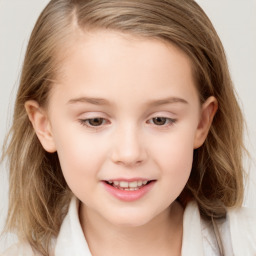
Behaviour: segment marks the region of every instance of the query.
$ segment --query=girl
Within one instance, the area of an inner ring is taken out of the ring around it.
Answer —
[[[14,120],[10,135],[10,141],[3,154],[10,160],[10,203],[6,229],[17,233],[20,243],[10,248],[4,255],[91,255],[95,256],[134,255],[256,255],[256,229],[255,212],[241,207],[243,196],[243,169],[242,164],[243,144],[242,140],[243,118],[234,93],[223,48],[213,26],[200,7],[192,0],[141,1],[125,0],[52,0],[41,14],[32,33],[26,55],[15,107]]]

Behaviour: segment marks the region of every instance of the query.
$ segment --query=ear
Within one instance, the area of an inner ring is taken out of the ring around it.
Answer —
[[[204,142],[207,136],[212,123],[212,121],[216,112],[218,108],[218,103],[215,97],[211,96],[203,103],[201,110],[200,118],[198,126],[196,132],[196,134],[194,142],[194,149],[199,148]]]
[[[37,136],[41,143],[43,147],[47,152],[52,153],[56,151],[56,149],[55,144],[53,139],[51,127],[49,119],[45,110],[42,109],[36,101],[30,100],[25,103],[25,108],[29,118],[37,135]]]

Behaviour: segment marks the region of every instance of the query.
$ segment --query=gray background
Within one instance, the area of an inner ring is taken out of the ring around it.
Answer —
[[[252,157],[252,161],[244,161],[250,174],[248,181],[246,195],[244,204],[251,207],[256,207],[256,176],[255,172],[256,152],[256,68],[256,0],[197,0],[211,19],[225,47],[233,79],[248,126],[248,134],[245,134],[246,145]],[[42,10],[49,0],[0,0],[0,123],[0,145],[3,144],[4,137],[10,125],[11,121],[14,101],[24,54],[30,33],[37,18]],[[8,193],[7,170],[3,163],[0,167],[0,232],[4,224],[8,202],[7,191]],[[3,237],[0,241],[0,253],[16,239],[13,236],[7,242]]]

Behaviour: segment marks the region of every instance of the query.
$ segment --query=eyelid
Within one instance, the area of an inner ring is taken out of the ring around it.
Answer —
[[[169,118],[170,117],[159,116],[155,116],[157,117],[153,117],[148,120],[152,125],[158,126],[160,127],[164,127],[172,125],[175,123],[176,123],[177,119]],[[168,122],[167,124],[159,125],[155,124],[150,122],[151,121],[156,118],[163,118],[167,120]]]
[[[80,119],[86,119],[101,118],[109,118],[109,117],[106,113],[99,111],[83,111],[83,112],[79,114]]]
[[[166,118],[175,119],[177,115],[177,114],[174,113],[169,111],[157,111],[153,113],[152,112],[149,116],[149,120],[150,118],[161,117],[162,117]]]
[[[78,119],[79,123],[86,128],[93,130],[97,130],[102,129],[108,124],[111,123],[109,119],[108,115],[103,112],[94,111],[92,112],[86,112],[82,113]],[[103,119],[103,124],[98,125],[94,126],[95,125],[91,125],[87,122],[94,119]]]
[[[86,112],[88,113],[83,113],[81,118],[78,119],[79,123],[89,129],[95,130],[102,129],[107,125],[111,123],[110,119],[105,113],[99,112]],[[159,128],[167,128],[175,124],[177,120],[177,118],[170,117],[172,114],[172,116],[175,115],[170,113],[170,112],[158,112],[153,114],[152,113],[148,119],[147,119],[146,123],[150,125],[152,125]],[[165,124],[156,124],[153,122],[151,121],[155,118],[163,118],[167,120],[167,123]],[[103,123],[99,125],[91,125],[87,122],[94,119],[102,119],[103,121]]]
[[[93,118],[88,118],[86,119],[80,119],[78,120],[81,126],[89,131],[96,132],[97,132],[105,128],[106,128],[107,124],[108,126],[108,120],[107,122],[105,118],[103,118],[105,121],[105,123],[98,126],[95,126],[88,124],[88,120],[95,119]]]
[[[152,113],[148,119],[147,118],[147,123],[149,123],[149,124],[154,126],[155,127],[165,129],[163,128],[167,128],[173,125],[177,122],[177,118],[172,116],[175,116],[175,114],[165,111],[160,111],[158,112]],[[168,120],[168,122],[167,124],[159,125],[153,123],[153,119],[155,118],[164,118]]]

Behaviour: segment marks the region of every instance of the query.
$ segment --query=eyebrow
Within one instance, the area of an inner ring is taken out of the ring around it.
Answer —
[[[170,97],[166,98],[157,100],[153,100],[148,103],[149,106],[157,106],[169,104],[178,103],[189,104],[187,103],[189,102],[184,99],[176,97]]]
[[[78,97],[80,98],[75,98],[68,101],[67,104],[83,103],[87,103],[95,105],[110,105],[110,103],[108,100],[101,98],[83,97]],[[148,106],[157,106],[169,104],[178,103],[188,104],[188,102],[184,99],[176,97],[170,97],[166,98],[157,100],[152,100],[147,103]]]
[[[78,97],[80,98],[75,98],[68,101],[67,104],[84,103],[89,103],[95,105],[108,105],[110,104],[108,100],[100,98],[83,97]]]

